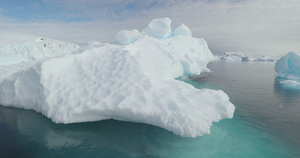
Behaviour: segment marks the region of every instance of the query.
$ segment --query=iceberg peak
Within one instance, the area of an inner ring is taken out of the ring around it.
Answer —
[[[190,36],[190,37],[192,36],[192,32],[191,31],[185,24],[182,23],[180,24],[176,27],[174,29],[172,33],[172,36]]]
[[[135,29],[131,31],[127,30],[122,30],[117,33],[116,37],[118,44],[124,45],[132,42],[139,38],[141,35],[138,30]]]
[[[166,38],[171,36],[172,35],[171,26],[171,19],[169,18],[156,18],[158,19],[153,19],[142,32],[143,35],[147,35],[151,37],[158,38]]]
[[[169,38],[173,36],[185,36],[192,37],[192,33],[190,29],[186,25],[182,23],[178,25],[172,30],[171,27],[171,19],[167,17],[165,18],[160,18],[154,19],[143,29],[141,33],[137,30],[136,29],[131,31],[127,30],[122,30],[117,33],[116,37],[117,43],[121,45],[125,45],[131,43],[139,38],[144,35],[145,36],[154,37],[152,38],[162,39]]]

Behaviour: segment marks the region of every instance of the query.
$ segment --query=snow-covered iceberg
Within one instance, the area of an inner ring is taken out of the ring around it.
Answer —
[[[255,59],[253,60],[255,61],[268,61],[272,62],[276,61],[276,60],[268,56],[261,56],[263,57],[259,57]]]
[[[13,69],[15,73],[3,73],[0,78],[0,105],[36,110],[57,123],[69,123],[93,121],[112,119],[152,124],[166,129],[181,136],[194,137],[209,133],[211,124],[225,118],[232,118],[235,108],[225,93],[221,90],[197,89],[192,86],[174,78],[187,75],[198,75],[202,72],[210,71],[205,67],[209,61],[213,60],[213,56],[204,40],[187,36],[172,36],[155,38],[144,34],[133,42],[123,45],[106,44],[96,42],[90,43],[67,55],[46,59],[34,64],[23,63],[12,67],[3,67],[9,69]],[[151,22],[145,30],[150,34],[157,34],[157,32],[151,32],[148,28],[168,21],[168,19],[158,19]]]
[[[24,34],[12,32],[8,32],[0,31],[1,36],[0,39],[0,66],[14,64],[26,61],[37,61],[45,58],[58,56],[70,53],[79,48],[79,46],[75,44],[59,41],[47,38]]]
[[[273,58],[268,56],[255,57],[251,57],[248,55],[243,54],[245,53],[239,52],[225,52],[224,55],[219,57],[219,60],[228,61],[253,61],[268,62],[272,62],[277,60]]]
[[[277,71],[276,77],[282,79],[284,79],[279,83],[283,84],[283,87],[290,89],[300,89],[300,53],[290,52],[289,53],[282,57],[276,62],[275,67],[276,73]]]
[[[219,57],[219,60],[228,61],[252,61],[253,59],[248,56],[245,56],[244,53],[240,52],[225,52],[224,55]]]

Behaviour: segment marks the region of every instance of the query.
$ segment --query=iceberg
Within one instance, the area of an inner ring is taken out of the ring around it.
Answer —
[[[279,82],[283,85],[284,88],[291,89],[300,89],[300,53],[290,52],[278,60],[275,65],[275,71],[277,72],[276,77],[282,80],[282,81]]]
[[[244,57],[243,53],[239,52],[225,52],[223,56],[220,57],[220,60],[227,61],[242,61],[243,56]]]
[[[122,45],[94,42],[89,43],[69,54],[61,56],[44,59],[37,62],[27,62],[5,67],[1,67],[0,71],[4,72],[0,77],[0,105],[34,110],[41,113],[56,123],[71,123],[96,121],[110,119],[151,124],[165,129],[183,137],[195,137],[210,133],[210,127],[213,123],[225,118],[233,118],[235,107],[229,100],[228,96],[222,90],[197,89],[190,85],[174,79],[181,76],[198,75],[204,72],[208,72],[207,63],[214,59],[204,39],[187,36],[176,36],[154,37],[143,34],[133,42]],[[157,34],[156,30],[150,31],[149,26],[154,21],[155,25],[169,21],[165,19],[154,19],[145,30],[150,34]],[[162,30],[172,30],[165,28]]]
[[[268,56],[264,56],[254,59],[254,61],[270,61],[271,62],[276,61],[276,60]]]
[[[279,59],[276,63],[275,66],[275,70],[277,73],[276,77],[282,78],[295,80],[300,79],[300,54],[298,53],[293,52],[289,52],[284,56]]]
[[[224,55],[219,57],[220,59],[218,60],[229,61],[253,61],[268,62],[272,62],[277,60],[268,56],[256,57],[251,57],[241,52],[225,52]]]

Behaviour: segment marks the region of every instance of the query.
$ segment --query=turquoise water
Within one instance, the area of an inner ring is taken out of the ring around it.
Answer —
[[[209,68],[213,71],[206,78],[198,79],[184,79],[184,81],[198,88],[202,88],[223,89],[229,96],[231,101],[236,107],[235,115],[233,119],[226,119],[214,124],[211,128],[211,134],[195,138],[187,138],[181,137],[158,127],[144,124],[125,122],[113,120],[85,123],[70,124],[66,125],[60,124],[55,124],[45,117],[33,111],[12,108],[0,107],[0,153],[1,157],[65,157],[109,157],[136,158],[140,157],[147,158],[161,158],[168,157],[177,158],[226,157],[233,158],[248,157],[277,158],[300,157],[300,92],[294,90],[284,89],[274,77],[274,63],[252,62],[239,62],[235,63],[227,62],[209,63]]]

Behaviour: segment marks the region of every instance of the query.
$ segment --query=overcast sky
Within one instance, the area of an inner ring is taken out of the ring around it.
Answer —
[[[125,29],[129,30],[136,29],[140,31],[154,18],[165,17],[171,17],[173,27],[182,22],[191,28],[194,37],[202,37],[207,41],[210,48],[214,54],[222,53],[228,51],[244,52],[250,54],[254,54],[276,56],[285,54],[290,51],[300,52],[300,0],[0,0],[0,30],[6,30],[15,31],[37,35],[80,44],[92,41],[96,41],[114,43],[116,33],[120,30]]]

